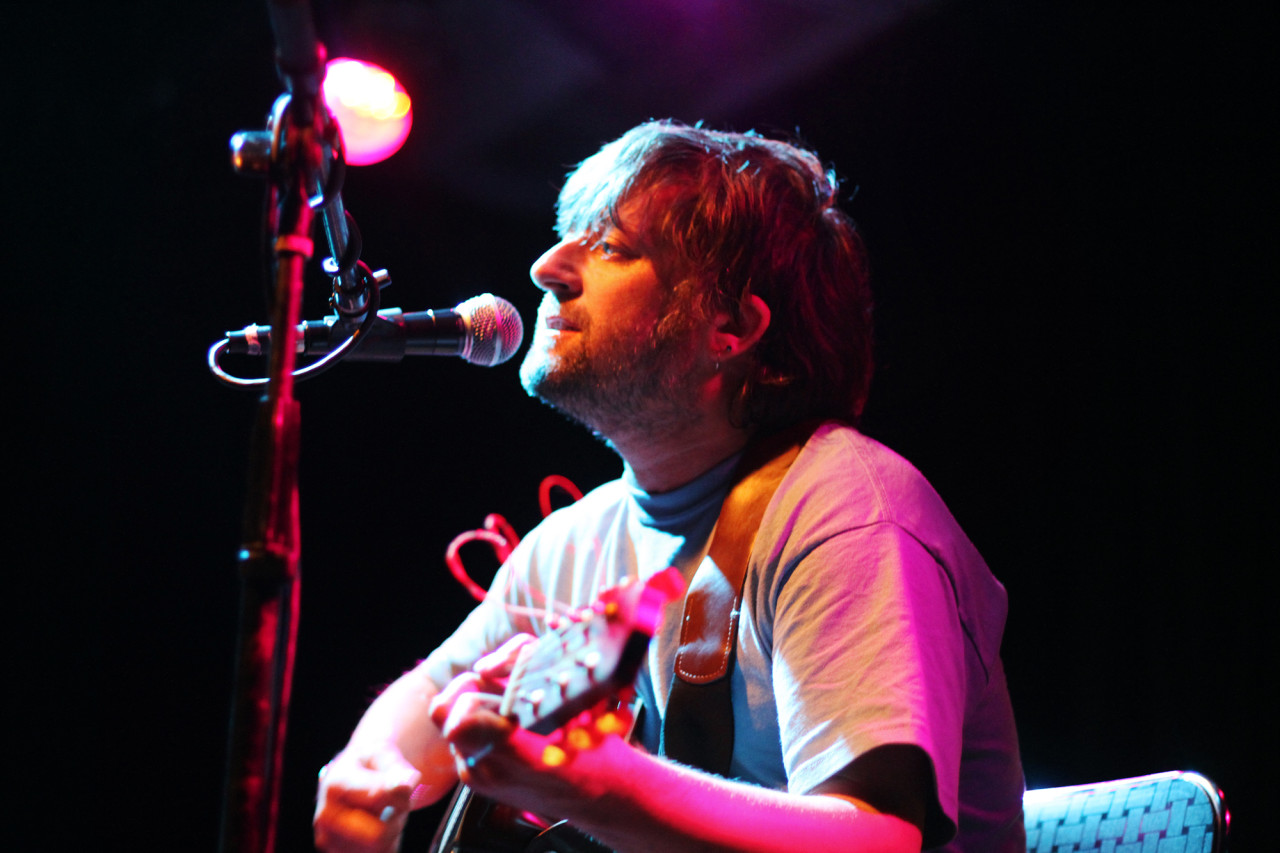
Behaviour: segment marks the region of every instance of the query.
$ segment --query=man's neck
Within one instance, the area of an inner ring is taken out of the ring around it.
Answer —
[[[638,485],[650,493],[666,492],[683,486],[742,449],[750,437],[746,430],[733,427],[723,420],[715,419],[708,422],[700,422],[670,434],[657,436],[640,432],[622,432],[608,437],[610,444],[628,464]]]

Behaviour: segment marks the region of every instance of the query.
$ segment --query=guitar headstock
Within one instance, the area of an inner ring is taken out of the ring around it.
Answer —
[[[593,605],[581,611],[573,621],[543,636],[523,649],[511,673],[499,712],[515,720],[524,729],[547,735],[585,710],[631,685],[644,659],[648,642],[658,627],[664,605],[684,593],[684,580],[677,569],[669,568],[644,582],[632,581],[606,591]]]

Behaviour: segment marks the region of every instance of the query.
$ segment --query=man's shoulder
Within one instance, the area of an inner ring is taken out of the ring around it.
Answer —
[[[858,460],[859,464],[889,469],[906,469],[918,476],[920,474],[909,461],[884,444],[849,425],[833,421],[828,421],[819,426],[805,445],[805,453],[830,457],[847,457]]]
[[[890,448],[850,426],[829,421],[815,431],[796,460],[782,488],[792,499],[813,502],[844,515],[848,523],[871,524],[877,522],[905,523],[922,512],[946,511],[941,499],[926,478],[912,463]]]
[[[825,425],[814,434],[780,488],[780,494],[766,517],[769,532],[778,541],[772,546],[784,559],[787,551],[801,558],[819,543],[847,534],[876,534],[893,529],[920,544],[950,578],[960,605],[962,621],[974,623],[974,613],[982,613],[983,632],[978,641],[984,660],[992,660],[999,648],[1006,600],[1004,591],[933,486],[912,464],[886,446],[847,426]]]

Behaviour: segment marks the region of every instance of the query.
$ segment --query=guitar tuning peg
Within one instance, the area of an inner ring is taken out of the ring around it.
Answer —
[[[600,664],[602,656],[598,649],[593,648],[588,650],[584,654],[580,655],[578,663],[590,672],[594,671]]]
[[[566,669],[561,671],[557,674],[556,683],[559,688],[562,697],[568,696],[568,691],[573,679],[573,675],[570,670]]]
[[[622,735],[628,730],[629,726],[623,716],[612,710],[601,715],[596,722],[595,726],[598,732],[603,735],[615,734]]]
[[[552,767],[562,766],[566,761],[568,757],[566,752],[561,748],[553,744],[549,744],[544,749],[542,756],[542,761],[545,766]]]
[[[569,746],[576,750],[584,750],[592,747],[592,739],[591,734],[586,728],[572,728],[566,734],[566,740]]]

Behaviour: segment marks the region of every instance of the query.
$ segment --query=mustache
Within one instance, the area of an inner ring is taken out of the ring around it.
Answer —
[[[560,303],[548,295],[540,305],[538,311],[538,327],[543,328],[550,328],[561,330],[584,331],[590,324],[589,319],[574,312],[566,310],[566,306]]]

